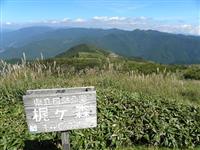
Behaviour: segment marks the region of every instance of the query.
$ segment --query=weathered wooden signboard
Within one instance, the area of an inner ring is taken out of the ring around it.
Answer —
[[[90,128],[97,126],[96,103],[96,92],[94,87],[81,87],[79,88],[73,88],[51,89],[28,90],[25,96],[23,96],[23,100],[26,114],[26,118],[28,126],[30,132],[35,133],[47,132],[58,131],[63,131],[75,129]]]

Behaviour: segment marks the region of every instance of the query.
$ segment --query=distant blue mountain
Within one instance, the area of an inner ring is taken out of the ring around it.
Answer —
[[[161,63],[171,64],[175,63],[180,64],[187,64],[200,63],[200,36],[192,36],[186,35],[165,33],[152,30],[139,30],[127,31],[116,29],[110,29],[106,30],[100,29],[76,28],[62,28],[58,29],[47,27],[27,27],[29,28],[24,28],[4,34],[3,44],[0,46],[6,50],[0,54],[0,58],[5,59],[20,58],[24,51],[28,59],[33,59],[37,57],[40,57],[41,53],[47,58],[53,57],[59,54],[76,45],[84,43],[94,45],[100,48],[107,49],[117,54],[129,57],[139,57],[144,59],[153,61]]]

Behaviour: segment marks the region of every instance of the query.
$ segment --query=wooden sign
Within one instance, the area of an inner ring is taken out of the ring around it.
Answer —
[[[63,131],[75,129],[91,128],[97,126],[96,103],[96,92],[94,87],[81,87],[79,88],[72,88],[50,89],[28,90],[25,96],[23,96],[23,100],[26,114],[26,118],[28,126],[30,132],[35,133],[47,132],[58,131]]]

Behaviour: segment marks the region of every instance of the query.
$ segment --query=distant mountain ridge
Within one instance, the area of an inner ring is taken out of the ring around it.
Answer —
[[[173,34],[167,33],[151,30],[141,30],[137,29],[132,31],[127,31],[116,29],[110,29],[106,30],[100,29],[72,28],[66,28],[58,29],[47,27],[32,27],[28,28],[22,29],[16,31],[12,31],[8,33],[4,36],[4,44],[0,46],[6,50],[0,54],[0,58],[5,59],[20,58],[24,51],[28,59],[33,59],[37,57],[40,57],[41,53],[47,58],[53,57],[59,54],[64,52],[68,49],[79,44],[83,43],[96,46],[103,49],[107,49],[117,54],[129,57],[139,57],[144,59],[153,61],[161,63],[171,64],[175,63],[180,64],[187,64],[200,63],[200,36],[190,36],[177,34]]]

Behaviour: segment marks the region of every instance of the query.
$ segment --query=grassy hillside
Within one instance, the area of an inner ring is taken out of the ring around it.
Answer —
[[[71,149],[154,149],[179,148],[183,149],[194,148],[198,149],[200,145],[200,83],[198,78],[193,79],[190,75],[199,76],[198,72],[199,66],[190,66],[189,68],[184,66],[168,66],[156,64],[149,62],[111,56],[102,54],[101,51],[93,51],[97,48],[92,48],[93,50],[89,52],[82,49],[75,53],[70,53],[72,57],[58,57],[53,59],[28,63],[23,60],[20,65],[11,65],[1,62],[0,67],[0,113],[0,149],[61,149],[60,140],[60,133],[36,134],[29,134],[25,120],[25,115],[22,101],[22,97],[28,89],[49,88],[91,86],[95,86],[97,90],[98,116],[98,127],[93,129],[75,130],[70,132]],[[187,72],[189,80],[185,80],[183,74]],[[191,72],[188,70],[196,70],[196,71]],[[79,48],[85,45],[80,45]]]
[[[85,44],[82,44],[75,46],[62,53],[61,53],[54,58],[48,59],[41,62],[47,63],[53,65],[55,61],[60,66],[65,69],[66,68],[74,68],[74,71],[79,71],[86,68],[96,68],[105,70],[107,68],[112,68],[120,72],[131,72],[129,71],[135,72],[146,75],[156,73],[161,73],[165,74],[172,73],[177,73],[181,78],[188,79],[194,79],[199,80],[200,78],[200,74],[199,76],[200,69],[199,65],[169,65],[159,64],[139,58],[135,57],[125,57],[112,52],[108,50],[101,49],[91,45]]]
[[[90,58],[94,58],[105,57],[109,55],[111,53],[109,52],[104,50],[96,47],[94,46],[89,45],[85,44],[81,44],[79,45],[78,45],[74,47],[71,48],[65,52],[62,53],[56,56],[56,58],[74,57],[79,57]]]

